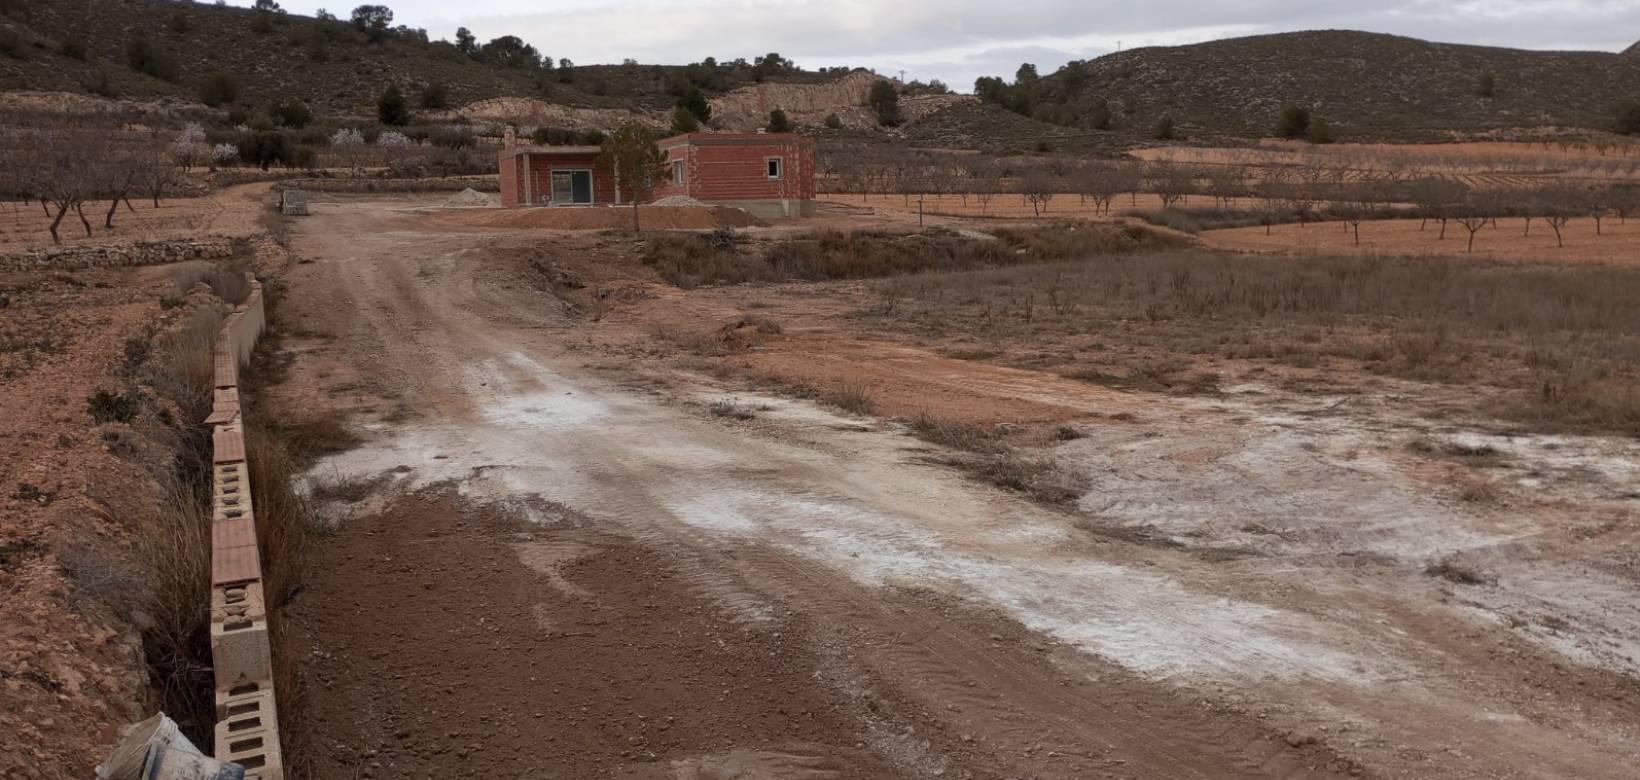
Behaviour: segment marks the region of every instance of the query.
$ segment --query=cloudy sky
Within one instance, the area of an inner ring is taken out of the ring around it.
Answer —
[[[400,24],[425,28],[433,38],[451,38],[458,25],[470,28],[482,40],[514,33],[552,57],[587,63],[617,62],[630,57],[644,63],[681,64],[712,56],[725,60],[776,51],[806,67],[841,65],[867,67],[890,75],[904,69],[907,78],[941,80],[965,92],[979,75],[1011,75],[1020,62],[1034,62],[1044,74],[1073,59],[1087,59],[1122,48],[1188,43],[1251,34],[1308,29],[1356,29],[1409,35],[1433,40],[1544,49],[1624,49],[1640,37],[1640,0],[1241,0],[1234,2],[1079,0],[801,0],[467,0],[386,0]],[[345,19],[353,4],[287,0],[287,11],[308,14],[323,6]]]

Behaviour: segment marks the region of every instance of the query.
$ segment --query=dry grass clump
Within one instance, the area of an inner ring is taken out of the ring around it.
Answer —
[[[147,585],[143,608],[150,620],[143,632],[143,646],[153,684],[158,692],[161,709],[177,721],[191,739],[207,738],[214,720],[214,679],[209,634],[211,546],[209,497],[189,475],[173,474],[162,481],[162,502],[147,516],[141,519],[135,535],[135,554],[145,570]]]
[[[927,271],[943,271],[1006,266],[1178,245],[1141,225],[1066,223],[1051,226],[997,230],[995,240],[960,236],[943,230],[901,235],[879,231],[817,231],[807,235],[768,243],[760,256],[748,253],[738,242],[726,242],[702,234],[673,234],[657,237],[646,244],[641,258],[665,279],[686,290],[705,284],[731,284],[793,280],[829,280],[875,278]]]
[[[176,404],[186,423],[198,423],[209,415],[213,401],[215,344],[223,319],[221,311],[211,307],[201,307],[192,312],[180,328],[159,337],[149,352],[145,382]]]
[[[1078,342],[1093,334],[1120,342],[1113,348],[1091,348],[1093,360],[1066,360],[1067,371],[1087,380],[1135,389],[1177,392],[1212,392],[1216,377],[1166,369],[1171,360],[1184,367],[1200,354],[1313,368],[1338,358],[1375,373],[1441,383],[1490,385],[1513,391],[1516,402],[1504,409],[1511,417],[1549,428],[1640,433],[1640,305],[1640,268],[1401,257],[1284,257],[1164,250],[1140,255],[1093,254],[1078,261],[901,276],[878,283],[879,294],[895,306],[861,308],[894,332],[943,337],[959,335],[1000,348],[1009,342],[1037,344],[1056,337]]]
[[[931,443],[967,452],[991,454],[1002,452],[1008,448],[998,440],[994,432],[976,424],[960,420],[938,417],[924,410],[908,420],[908,426],[915,436]]]
[[[779,277],[759,258],[746,255],[736,250],[733,244],[725,246],[699,234],[689,233],[667,233],[647,238],[641,257],[643,263],[654,268],[663,279],[683,289],[693,289],[704,284],[735,284],[754,281],[774,281]]]
[[[820,390],[819,397],[822,401],[844,411],[863,416],[871,415],[875,409],[875,402],[868,386],[864,381],[856,379],[845,379],[831,387]]]
[[[292,420],[273,416],[247,415],[256,418],[256,425],[280,443],[285,451],[300,465],[305,465],[320,457],[346,451],[357,446],[362,439],[346,425],[345,414],[337,411]]]
[[[1451,555],[1427,566],[1424,572],[1427,576],[1440,578],[1454,583],[1466,585],[1491,585],[1496,583],[1496,578],[1458,561]]]
[[[940,417],[925,411],[908,420],[908,427],[917,438],[958,451],[940,461],[957,468],[974,479],[1025,495],[1036,501],[1053,505],[1073,504],[1088,489],[1086,480],[1061,468],[1052,457],[1027,455],[1007,445],[994,431],[966,421]]]
[[[1148,250],[1175,248],[1185,245],[1176,237],[1168,236],[1137,223],[1085,223],[1070,221],[1051,225],[1026,228],[1003,228],[992,231],[997,238],[1015,250],[1023,250],[1022,257],[1030,262],[1083,259],[1098,255],[1116,255]]]
[[[709,407],[710,414],[717,417],[739,420],[750,420],[756,417],[755,411],[731,399],[721,399],[711,403]]]
[[[777,320],[761,315],[747,315],[708,331],[704,331],[668,324],[658,324],[651,331],[651,335],[659,341],[677,346],[700,356],[722,356],[741,352],[756,346],[765,336],[781,334],[784,328]]]

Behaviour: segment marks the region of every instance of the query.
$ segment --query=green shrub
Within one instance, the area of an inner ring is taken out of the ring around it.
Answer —
[[[776,108],[769,113],[769,121],[767,127],[768,132],[775,133],[787,133],[792,131],[792,126],[786,114],[783,110]]]
[[[1311,144],[1330,144],[1335,140],[1333,132],[1330,126],[1324,119],[1318,117],[1311,120],[1308,132],[1308,139]]]
[[[219,107],[233,102],[238,99],[240,92],[239,84],[235,76],[230,73],[218,71],[208,76],[201,84],[199,90],[199,97],[202,103],[210,107]]]
[[[1175,122],[1170,115],[1164,115],[1158,121],[1154,131],[1154,137],[1159,140],[1173,140],[1176,136]]]
[[[133,70],[165,81],[174,82],[177,78],[177,68],[173,59],[159,47],[140,33],[129,40],[127,46],[127,63]]]
[[[1276,127],[1276,135],[1282,138],[1293,139],[1304,138],[1309,134],[1311,118],[1309,109],[1299,106],[1288,106],[1282,111]]]
[[[104,424],[113,422],[124,423],[132,422],[140,409],[141,398],[133,390],[122,393],[116,393],[106,390],[98,390],[87,398],[88,412],[97,424]]]
[[[1640,102],[1632,102],[1621,105],[1616,112],[1616,120],[1614,128],[1616,132],[1624,134],[1640,134]]]
[[[449,100],[447,88],[443,84],[437,83],[429,83],[423,87],[420,97],[421,108],[432,110],[441,110],[449,107]]]
[[[89,55],[84,42],[78,39],[72,38],[62,40],[59,50],[61,54],[66,57],[79,61],[86,61]]]
[[[378,119],[382,124],[392,126],[404,126],[410,122],[410,111],[408,102],[397,85],[390,85],[379,98],[377,104],[377,111]]]
[[[313,112],[304,102],[297,98],[291,97],[276,102],[269,106],[268,111],[270,117],[280,126],[290,128],[304,128],[313,121]]]

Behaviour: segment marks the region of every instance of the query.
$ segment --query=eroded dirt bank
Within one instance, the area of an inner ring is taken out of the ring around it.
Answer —
[[[500,770],[657,777],[812,776],[1175,777],[1376,775],[1410,777],[1623,777],[1635,758],[1633,678],[1567,663],[1423,581],[1407,584],[1397,549],[1435,524],[1464,544],[1472,521],[1419,496],[1398,463],[1373,453],[1368,423],[1306,427],[1236,406],[1134,396],[899,350],[892,370],[909,395],[953,384],[977,406],[1027,399],[1049,420],[1078,420],[1091,434],[1062,446],[1062,455],[1105,476],[1077,510],[1050,510],[962,478],[895,425],[679,374],[660,384],[553,298],[488,261],[492,237],[418,230],[390,201],[321,202],[299,228],[291,299],[298,326],[290,381],[278,391],[291,410],[351,407],[371,431],[366,446],[320,465],[317,480],[381,480],[374,496],[351,504],[302,609],[311,615],[310,732],[348,734],[318,765],[318,776],[461,774],[472,759],[555,737],[528,757],[484,765]],[[1136,534],[1089,532],[1089,519],[1107,516],[1253,543],[1263,535],[1281,544],[1212,556]],[[665,717],[760,722],[749,731],[702,723],[661,736],[641,724]],[[704,405],[729,393],[760,411],[751,422],[713,418]],[[1363,525],[1362,504],[1425,524]],[[759,657],[728,684],[723,676],[748,649]],[[1219,529],[1211,506],[1226,505],[1237,526]],[[668,292],[644,290],[633,299],[665,306]],[[436,725],[452,718],[487,717],[488,726]],[[1275,482],[1314,485],[1283,500]],[[1173,484],[1175,468],[1211,478]],[[1621,633],[1626,611],[1607,615]]]

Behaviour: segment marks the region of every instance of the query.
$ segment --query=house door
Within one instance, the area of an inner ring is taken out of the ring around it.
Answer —
[[[588,170],[559,170],[551,174],[552,202],[557,205],[576,204],[593,204],[592,181],[592,172]]]

